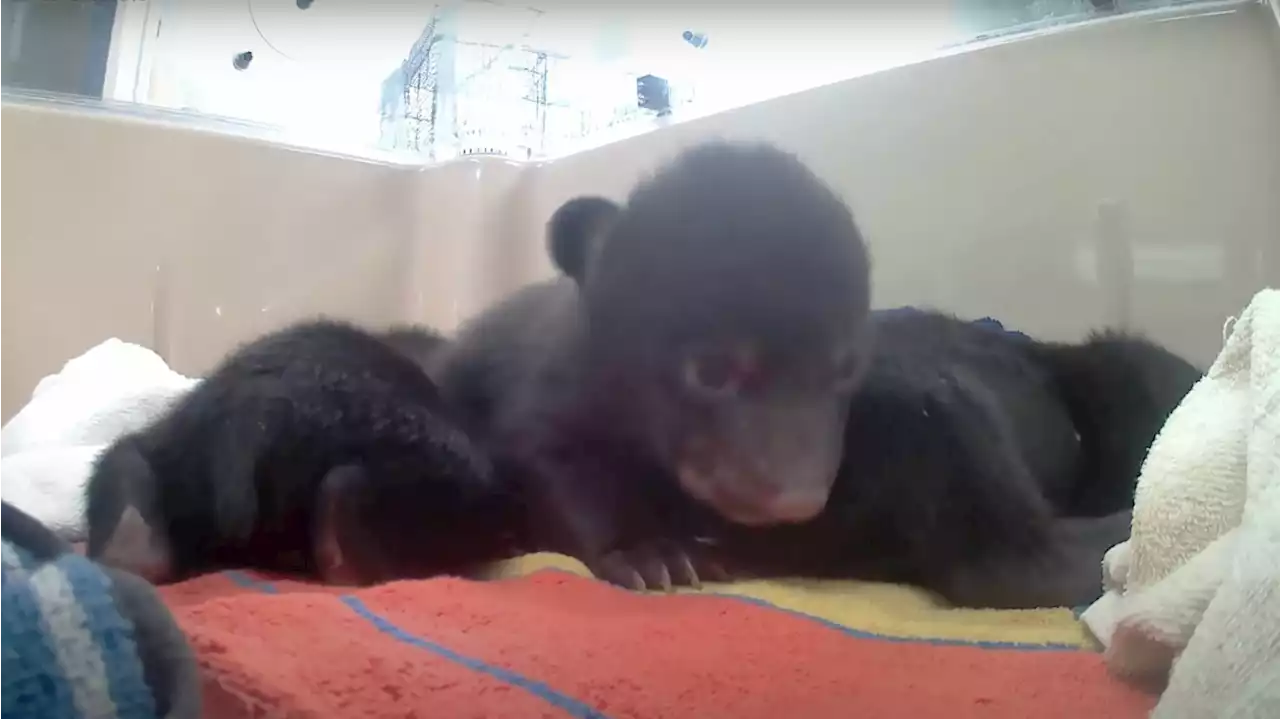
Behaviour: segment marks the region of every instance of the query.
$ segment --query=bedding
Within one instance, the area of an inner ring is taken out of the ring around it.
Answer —
[[[1152,543],[1146,529],[1183,495],[1149,489],[1141,493],[1135,538],[1108,555],[1108,595],[1090,610],[1092,633],[1071,608],[1013,611],[950,609],[909,587],[854,582],[786,581],[742,582],[667,595],[629,593],[590,578],[581,563],[556,555],[531,555],[497,565],[481,577],[398,582],[354,591],[240,571],[213,574],[156,590],[195,653],[206,716],[373,717],[389,716],[576,717],[873,717],[1138,717],[1157,707],[1153,687],[1129,684],[1119,661],[1133,656],[1114,607],[1177,573],[1188,552],[1219,535]],[[83,535],[79,498],[93,456],[112,438],[152,418],[197,381],[174,373],[147,349],[110,339],[41,382],[30,404],[3,428],[4,496],[70,540]],[[1237,569],[1218,571],[1203,604],[1218,603],[1183,624],[1157,670],[1167,674],[1178,650],[1196,656],[1196,670],[1170,686],[1184,694],[1232,667],[1232,651],[1253,647],[1250,661],[1275,660],[1274,620],[1250,642],[1227,641],[1240,627],[1223,616],[1233,607],[1274,608],[1275,576],[1255,562],[1250,576],[1272,584],[1240,583]],[[1247,448],[1249,471],[1226,486],[1256,488],[1277,455],[1273,439],[1236,437],[1229,446]],[[1250,414],[1231,426],[1275,428],[1275,392],[1250,391]],[[1275,356],[1254,363],[1251,375],[1221,360],[1209,377],[1238,389],[1274,366]],[[5,669],[36,654],[10,652],[9,588],[19,588],[6,555]],[[1152,455],[1192,450],[1197,440],[1168,429]],[[1177,508],[1186,526],[1205,526],[1199,519],[1222,510],[1212,502]],[[1142,481],[1149,488],[1174,469],[1150,459]],[[1255,312],[1243,314],[1235,333],[1258,326]],[[42,627],[29,611],[11,615],[31,629]],[[1255,551],[1231,555],[1270,561],[1280,554]],[[1197,621],[1214,630],[1197,644]],[[1210,715],[1176,712],[1167,701],[1164,717]],[[1265,678],[1254,682],[1259,698],[1268,685]],[[6,682],[5,718],[13,714]],[[27,684],[61,692],[57,683]]]
[[[29,401],[0,431],[0,490],[5,501],[34,517],[67,541],[80,541],[87,535],[83,513],[83,493],[96,457],[119,436],[140,429],[156,418],[198,381],[173,371],[161,356],[147,348],[112,337],[66,363],[59,371],[40,380]]]
[[[2,714],[5,719],[148,719],[159,716],[168,719],[194,719],[201,714],[198,669],[187,641],[153,587],[137,577],[100,566],[80,556],[49,535],[25,545],[12,539],[24,533],[12,525],[23,519],[6,509],[3,547],[2,608],[3,631]],[[23,522],[26,539],[31,540],[31,528],[48,533],[40,524]]]
[[[1085,621],[1107,648],[1107,663],[1118,676],[1163,692],[1154,719],[1280,717],[1280,290],[1268,289],[1257,294],[1239,317],[1228,322],[1223,350],[1205,375],[1169,419],[1149,452],[1139,479],[1131,538],[1109,551],[1104,561],[1108,592],[1084,613]]]
[[[454,578],[399,582],[353,591],[235,571],[207,576],[161,589],[199,656],[209,716],[371,717],[410,716],[767,719],[788,715],[807,717],[1141,717],[1151,709],[1155,699],[1109,676],[1102,658],[1070,610],[993,611],[944,609],[919,592],[902,587],[844,582],[751,582],[668,595],[631,593],[587,577],[581,564],[559,555],[531,555],[496,567],[488,581]]]

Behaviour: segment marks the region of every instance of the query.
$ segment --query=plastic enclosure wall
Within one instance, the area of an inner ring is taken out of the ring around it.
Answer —
[[[297,150],[226,134],[57,107],[5,104],[4,177],[10,181],[3,216],[3,416],[7,419],[25,402],[38,379],[109,336],[152,346],[183,373],[201,374],[235,343],[297,318],[323,313],[374,323],[415,320],[449,329],[506,292],[550,273],[543,246],[542,226],[556,205],[579,192],[620,196],[645,171],[686,143],[713,136],[768,139],[794,150],[849,199],[873,248],[876,305],[927,304],[965,315],[992,315],[1041,337],[1072,338],[1103,324],[1135,327],[1202,362],[1217,354],[1223,324],[1260,286],[1280,284],[1280,39],[1269,7],[1256,5],[1173,20],[1123,17],[955,54],[716,115],[542,164],[474,159],[425,168],[394,166]]]

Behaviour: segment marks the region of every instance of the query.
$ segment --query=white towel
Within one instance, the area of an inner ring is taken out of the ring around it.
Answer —
[[[84,538],[83,490],[95,459],[112,441],[151,422],[198,381],[173,372],[162,358],[149,349],[112,338],[65,364],[61,371],[40,380],[28,404],[0,430],[0,492],[4,500],[27,512],[70,541],[78,541]]]
[[[1131,539],[1108,552],[1103,565],[1107,593],[1084,613],[1082,618],[1107,649],[1108,666],[1118,674],[1164,692],[1152,716],[1158,719],[1280,717],[1280,289],[1261,291],[1229,329],[1222,353],[1172,415],[1152,446],[1139,478]]]

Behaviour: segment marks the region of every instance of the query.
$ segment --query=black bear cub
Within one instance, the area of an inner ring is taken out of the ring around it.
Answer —
[[[334,583],[357,584],[467,569],[471,564],[508,553],[511,508],[485,455],[458,429],[419,360],[438,338],[426,329],[416,340],[400,329],[378,336],[347,323],[320,320],[303,322],[266,335],[237,349],[156,422],[138,433],[122,437],[100,457],[87,488],[88,552],[94,558],[161,582],[219,568],[248,567],[309,575]]]

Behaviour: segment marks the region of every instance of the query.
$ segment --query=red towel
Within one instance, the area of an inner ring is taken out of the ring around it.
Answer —
[[[232,572],[192,580],[163,590],[196,650],[205,673],[208,713],[211,717],[552,717],[750,719],[849,717],[1140,717],[1149,711],[1154,701],[1108,677],[1099,654],[1081,650],[1032,646],[925,642],[880,638],[755,601],[721,595],[644,595],[623,591],[596,581],[550,570],[519,578],[485,582],[458,579],[400,582],[354,592]]]

